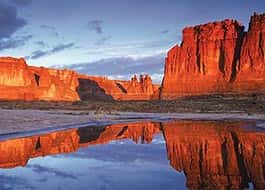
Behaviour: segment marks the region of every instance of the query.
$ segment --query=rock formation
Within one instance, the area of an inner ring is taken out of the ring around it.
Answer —
[[[140,75],[139,81],[136,75],[134,75],[129,82],[124,83],[123,81],[117,83],[122,86],[123,85],[125,89],[125,93],[127,94],[128,98],[128,99],[137,100],[144,100],[155,99],[155,97],[153,97],[156,91],[158,91],[158,86],[152,84],[152,80],[150,76],[148,75]],[[127,98],[123,97],[125,98],[120,98],[122,99]]]
[[[238,90],[243,91],[258,91],[265,92],[265,14],[259,15],[255,13],[251,18],[248,31],[245,35],[243,41],[242,48],[240,56],[240,61],[238,66],[238,70],[236,83]]]
[[[172,48],[168,53],[165,64],[164,78],[162,84],[160,95],[161,99],[173,99],[177,97],[183,96],[231,92],[232,93],[259,92],[265,92],[265,77],[264,72],[265,60],[264,56],[265,44],[265,14],[261,15],[254,14],[251,18],[249,26],[248,32],[244,32],[244,27],[238,21],[232,20],[227,20],[200,25],[193,27],[188,27],[183,30],[183,40],[181,44]]]
[[[13,100],[14,99],[25,99],[30,100],[34,99],[34,95],[30,89],[35,88],[36,86],[34,77],[31,73],[24,59],[16,59],[8,57],[4,58],[0,58],[0,92],[1,90],[0,97],[3,99]]]
[[[40,93],[36,96],[41,100],[55,100],[74,101],[79,100],[79,96],[75,89],[77,89],[79,84],[78,81],[77,75],[78,74],[73,71],[69,70],[58,70],[41,67],[30,67],[31,72],[33,73],[36,80],[37,86],[40,90],[39,89]]]
[[[157,85],[152,84],[151,76],[145,75],[141,75],[139,80],[135,75],[130,81],[112,80],[105,77],[101,77],[82,75],[70,70],[59,70],[40,67],[31,67],[27,65],[24,59],[6,58],[0,58],[0,99],[9,100],[38,100],[61,101],[73,101],[93,99],[106,100],[139,100],[164,99],[173,99],[184,96],[231,93],[265,93],[265,14],[259,15],[255,13],[251,18],[249,25],[248,31],[244,33],[244,27],[238,21],[232,20],[227,20],[200,25],[192,27],[188,27],[183,30],[183,40],[181,44],[174,47],[169,51],[165,63],[164,77],[161,88]]]
[[[154,98],[154,93],[158,94],[158,85],[153,85],[151,79],[148,75],[140,77],[140,81],[135,77],[130,81],[122,81],[112,80],[102,77],[98,77],[82,75],[70,70],[62,70],[39,67],[28,66],[23,58],[18,59],[9,57],[0,58],[0,99],[5,100],[22,100],[31,101],[35,100],[58,101],[74,101],[91,99],[110,100],[149,100]],[[158,98],[157,94],[156,98]]]
[[[140,75],[140,79],[139,81],[136,75],[129,81],[115,80],[111,80],[105,77],[99,77],[83,75],[79,75],[79,81],[80,85],[78,90],[81,95],[81,99],[85,99],[83,100],[94,98],[102,100],[143,100],[158,99],[159,92],[159,85],[154,85],[150,76],[148,75]]]
[[[72,101],[79,100],[79,97],[76,91],[78,84],[77,76],[75,72],[66,70],[56,71],[41,67],[31,67],[27,65],[24,59],[19,59],[8,57],[0,58],[0,99],[9,100],[41,100],[64,101]]]

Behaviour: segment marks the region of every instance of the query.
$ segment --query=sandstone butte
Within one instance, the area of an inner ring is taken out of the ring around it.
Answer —
[[[23,58],[18,59],[9,57],[2,57],[0,60],[0,99],[5,100],[22,100],[31,101],[36,100],[59,101],[73,101],[84,100],[91,97],[100,99],[129,100],[148,100],[154,97],[155,91],[157,98],[159,94],[158,90],[159,86],[153,84],[149,75],[141,75],[139,81],[135,75],[131,81],[120,81],[112,80],[102,77],[97,77],[82,75],[70,70],[60,70],[48,68],[28,66]]]
[[[261,190],[265,190],[265,178],[264,174],[265,170],[265,135],[264,133],[242,128],[245,124],[237,121],[231,122],[214,122],[200,121],[196,122],[192,121],[178,121],[159,124],[153,122],[118,125],[113,125],[105,127],[92,127],[76,129],[69,129],[64,131],[36,136],[0,141],[0,168],[11,168],[19,166],[25,166],[29,159],[37,157],[77,151],[80,147],[86,147],[108,143],[112,141],[126,139],[131,139],[137,143],[151,143],[154,135],[159,134],[163,135],[167,152],[167,157],[172,167],[176,170],[185,174],[187,187],[192,190],[199,189],[243,189],[247,188],[250,182],[254,185],[254,189]],[[208,133],[206,138],[204,133]]]
[[[250,21],[248,31],[244,32],[244,27],[237,20],[226,20],[185,28],[183,31],[183,38],[181,44],[175,46],[168,52],[165,64],[164,76],[161,88],[160,95],[160,99],[172,99],[183,96],[198,95],[220,93],[265,93],[265,14],[258,15],[255,12]]]

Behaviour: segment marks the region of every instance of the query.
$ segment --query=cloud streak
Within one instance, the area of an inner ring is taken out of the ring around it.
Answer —
[[[24,57],[27,59],[39,59],[39,58],[55,54],[60,52],[71,48],[74,47],[75,44],[73,43],[69,43],[67,44],[60,44],[56,46],[49,50],[37,50],[33,52],[31,52],[33,53],[29,56]]]
[[[87,25],[90,30],[96,32],[98,34],[102,34],[103,32],[103,21],[101,20],[90,20]]]
[[[4,38],[9,38],[18,30],[23,27],[27,24],[27,21],[24,19],[18,16],[17,9],[16,7],[9,5],[4,2],[0,2],[0,29],[1,27],[0,34],[0,40]]]
[[[47,44],[45,42],[41,41],[37,41],[35,42],[38,46],[43,47],[47,47]]]
[[[113,37],[111,36],[106,36],[104,37],[103,37],[96,41],[95,44],[96,46],[100,46],[103,45]]]
[[[1,174],[0,175],[0,189],[3,190],[9,190],[24,189],[28,189],[33,190],[35,189],[32,185],[31,186],[27,180],[22,178],[18,176],[12,176]]]
[[[31,35],[28,35],[24,36],[13,38],[4,39],[0,40],[0,52],[1,50],[14,49],[22,46],[34,36]]]
[[[169,33],[169,30],[164,30],[160,32],[161,34],[165,34]]]
[[[40,28],[51,30],[53,31],[56,30],[56,27],[44,24],[40,25]]]
[[[31,168],[34,172],[39,173],[47,173],[52,174],[59,177],[63,178],[67,178],[77,180],[78,178],[76,176],[66,172],[52,168],[46,167],[39,165],[35,164],[37,165],[28,165],[27,168]]]
[[[11,0],[11,4],[12,3],[18,6],[26,6],[32,3],[32,0]]]
[[[56,27],[50,25],[43,24],[39,26],[41,27],[40,28],[50,31],[54,36],[59,37],[59,33],[57,31]]]
[[[134,74],[149,74],[154,76],[156,80],[155,81],[155,82],[160,83],[163,75],[164,61],[164,54],[157,54],[159,55],[150,56],[139,58],[136,59],[128,56],[129,57],[120,57],[104,59],[97,61],[93,62],[76,64],[67,66],[66,67],[77,71],[81,73],[92,75],[109,76],[112,78],[121,79],[128,79]]]

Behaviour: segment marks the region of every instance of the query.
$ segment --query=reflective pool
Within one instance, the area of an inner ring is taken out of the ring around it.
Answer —
[[[257,129],[255,122],[232,121],[172,121],[163,123],[149,122],[143,122],[105,126],[86,127],[66,130],[33,136],[10,139],[0,141],[0,189],[59,189],[71,189],[78,190],[85,189],[114,190],[134,189],[153,190],[160,189],[164,190],[189,189],[265,189],[265,131]]]

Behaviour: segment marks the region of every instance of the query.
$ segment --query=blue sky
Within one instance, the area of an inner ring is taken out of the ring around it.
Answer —
[[[151,69],[151,74],[161,77],[163,72],[164,57],[168,49],[181,40],[181,32],[183,27],[228,18],[237,19],[247,26],[250,17],[254,11],[261,13],[265,12],[265,4],[264,0],[224,0],[220,1],[204,0],[199,1],[195,0],[75,0],[1,0],[0,5],[0,46],[1,56],[6,56],[25,57],[30,65],[55,66],[76,68],[73,64],[78,66],[80,72],[92,74],[104,74],[101,63],[104,62],[106,68],[107,66],[106,61],[116,72],[110,72],[106,69],[105,76],[125,78],[134,73],[143,73],[148,72],[151,66],[156,64],[155,69]],[[128,66],[132,69],[126,69],[128,73],[124,73],[124,66]],[[135,64],[138,69],[133,70]],[[124,63],[123,60],[131,60]],[[82,70],[82,64],[86,69]],[[92,65],[93,69],[89,70]]]

